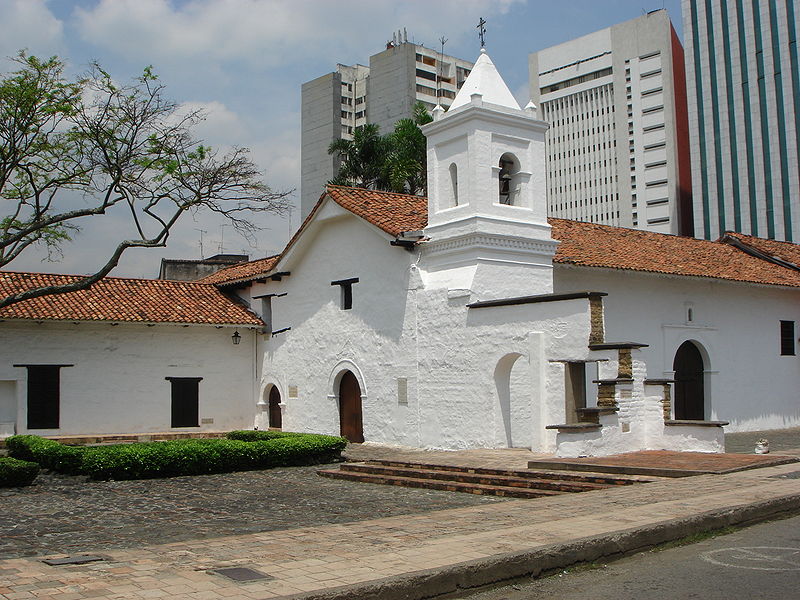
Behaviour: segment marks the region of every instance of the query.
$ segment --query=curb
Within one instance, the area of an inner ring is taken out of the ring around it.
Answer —
[[[567,543],[547,545],[536,549],[496,555],[441,568],[414,572],[359,584],[344,586],[321,591],[284,596],[285,600],[421,600],[473,589],[523,577],[536,577],[545,572],[565,568],[578,563],[590,562],[603,558],[634,553],[695,534],[736,525],[749,525],[777,517],[800,513],[800,494],[793,494],[746,505],[715,510],[635,528],[578,539]]]

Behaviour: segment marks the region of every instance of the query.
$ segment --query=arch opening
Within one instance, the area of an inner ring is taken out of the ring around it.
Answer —
[[[532,391],[528,361],[520,353],[511,353],[501,358],[496,367],[494,376],[498,402],[499,420],[496,430],[496,443],[502,447],[521,447],[530,448],[533,430]]]
[[[364,442],[363,429],[362,398],[361,390],[357,378],[351,371],[347,370],[342,375],[339,381],[338,390],[339,409],[340,435],[351,442],[360,443]]]
[[[455,207],[459,205],[458,194],[458,169],[456,163],[450,163],[449,169],[451,188],[450,206]]]
[[[705,400],[704,377],[705,368],[703,356],[697,344],[692,341],[684,341],[676,352],[673,365],[675,385],[674,396],[674,418],[678,420],[705,420]]]
[[[268,424],[269,428],[282,429],[281,395],[277,386],[272,385],[269,391],[268,398]]]
[[[499,158],[498,193],[498,203],[506,205],[514,205],[519,196],[520,179],[519,177],[520,165],[519,161],[515,155],[511,153],[505,153]]]

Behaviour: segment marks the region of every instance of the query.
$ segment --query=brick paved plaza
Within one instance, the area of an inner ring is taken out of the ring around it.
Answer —
[[[800,506],[800,466],[796,463],[723,475],[705,475],[533,500],[514,500],[327,480],[317,476],[311,467],[187,478],[125,482],[84,482],[76,478],[45,477],[39,486],[1,492],[0,597],[6,599],[156,598],[169,596],[182,599],[308,597],[333,599],[417,597],[467,581],[481,583],[488,573],[511,573],[509,565],[526,570],[538,551],[546,562],[579,548],[624,548],[623,540],[641,534],[640,545],[692,532],[692,527],[727,524],[738,513],[747,521],[765,510],[785,510]],[[524,451],[441,453],[379,448],[366,445],[349,450],[354,460],[391,454],[406,460],[445,461],[517,468],[535,454]],[[268,575],[271,579],[243,583],[214,574],[213,568],[250,567]],[[47,566],[42,557],[95,553],[105,560],[80,566]],[[771,436],[781,444],[796,440],[796,430]]]

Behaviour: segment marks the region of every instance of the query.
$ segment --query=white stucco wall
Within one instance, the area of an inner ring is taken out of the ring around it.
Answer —
[[[243,337],[240,345],[232,345],[233,328],[208,326],[144,325],[124,323],[115,326],[105,323],[43,323],[6,321],[0,324],[0,402],[13,396],[17,433],[60,435],[161,432],[176,431],[217,431],[252,427],[256,390],[255,333],[242,328],[237,329]],[[16,365],[52,364],[75,365],[60,369],[60,427],[55,429],[27,430],[27,369]],[[164,377],[203,377],[199,384],[199,427],[171,429],[171,384]],[[11,408],[5,405],[3,414],[9,413]]]
[[[544,425],[564,420],[563,365],[549,359],[578,360],[588,357],[589,310],[588,299],[475,309],[465,306],[478,299],[466,292],[424,287],[424,262],[417,253],[390,246],[388,236],[357,218],[332,209],[322,214],[324,225],[307,232],[291,258],[277,268],[292,272],[287,278],[253,285],[246,297],[286,293],[272,298],[273,331],[292,327],[265,342],[261,398],[274,384],[280,391],[283,404],[283,429],[339,434],[338,383],[345,369],[355,373],[361,387],[365,441],[437,448],[501,447],[508,444],[510,416],[516,416],[511,435],[513,445],[545,449],[554,447],[555,433],[544,432]],[[353,288],[353,310],[340,309],[340,289],[330,282],[359,277]],[[408,392],[405,403],[398,396],[398,378],[406,379]],[[257,418],[258,427],[267,426],[267,413],[262,411]],[[259,310],[259,300],[253,300],[252,309]],[[530,294],[548,291],[530,288]]]
[[[700,348],[705,364],[705,420],[730,421],[725,431],[745,431],[800,426],[800,356],[780,356],[779,320],[791,320],[800,323],[800,291],[789,289],[701,278],[671,277],[654,274],[555,265],[555,292],[590,290],[609,292],[604,299],[606,339],[612,341],[625,340],[650,344],[641,350],[641,357],[647,364],[647,376],[653,378],[669,378],[673,376],[673,362],[677,349],[684,341],[691,340]],[[687,308],[692,308],[693,322],[687,322]]]

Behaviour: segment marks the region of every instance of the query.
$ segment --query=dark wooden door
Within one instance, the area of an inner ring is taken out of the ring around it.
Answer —
[[[203,378],[187,378],[169,377],[168,379],[171,383],[171,427],[199,427],[199,382]]]
[[[360,443],[364,441],[363,432],[362,414],[361,391],[357,379],[351,372],[347,371],[343,376],[340,383],[339,390],[340,435],[352,442]]]
[[[681,420],[704,420],[705,416],[704,397],[704,385],[703,381],[704,367],[702,356],[696,345],[690,341],[686,341],[679,348],[674,359],[673,368],[675,372],[675,418]]]
[[[280,392],[276,386],[273,386],[269,395],[269,428],[282,428],[282,417],[280,404],[281,400]]]

